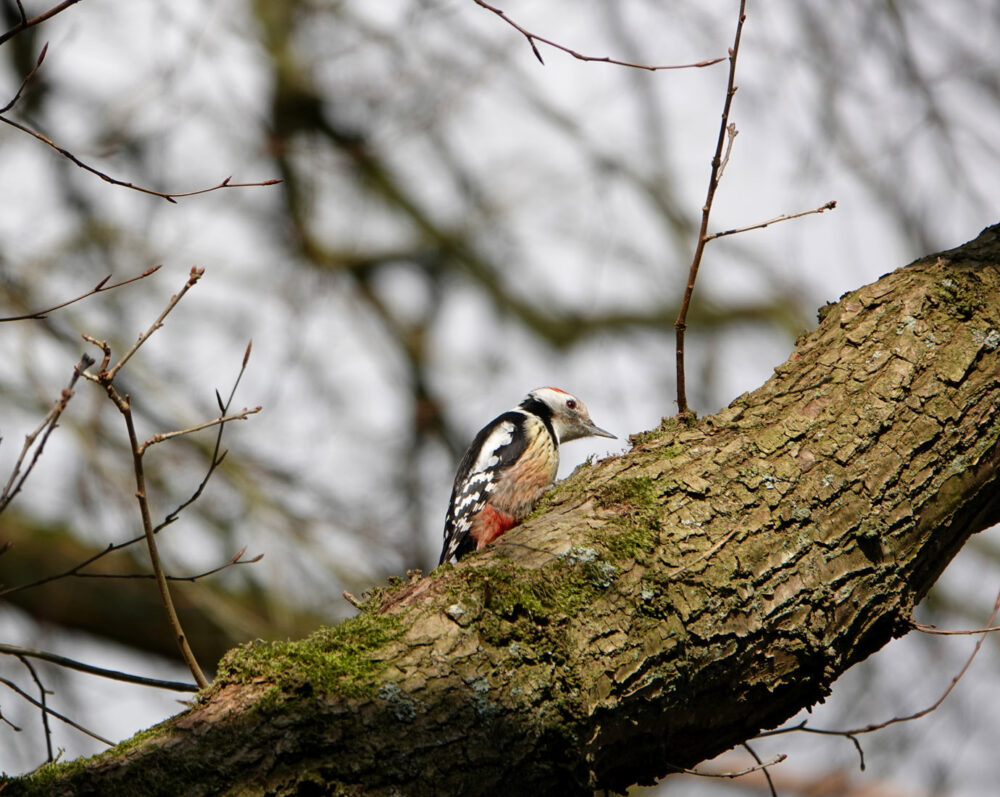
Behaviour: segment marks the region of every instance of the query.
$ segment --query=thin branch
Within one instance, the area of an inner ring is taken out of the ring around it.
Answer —
[[[764,228],[772,224],[780,222],[799,218],[813,214],[819,214],[829,210],[835,209],[837,205],[837,201],[829,201],[823,205],[813,209],[790,214],[784,214],[766,221],[756,224],[744,227],[731,229],[714,233],[707,236],[706,241],[709,241],[726,236]]]
[[[986,634],[984,632],[977,641],[975,647],[962,668],[953,678],[946,689],[936,701],[926,708],[909,715],[900,717],[894,717],[884,722],[867,725],[861,728],[850,731],[851,734],[861,734],[879,730],[890,725],[918,719],[934,711],[942,704],[965,674],[978,654],[986,638]],[[991,627],[1000,610],[1000,592],[997,593],[992,612],[985,627]]]
[[[56,574],[46,576],[35,581],[0,590],[0,598],[13,593],[37,587],[62,578],[79,575],[80,570],[106,555],[122,548],[127,547],[145,539],[144,534],[122,543],[114,544],[109,543],[107,547],[71,568]]]
[[[608,57],[598,57],[585,55],[568,47],[534,33],[526,29],[507,16],[504,11],[482,0],[472,0],[479,6],[495,14],[524,36],[539,62],[544,65],[544,61],[537,47],[536,42],[542,43],[565,53],[581,61],[605,63],[649,71],[656,71],[706,67],[722,61],[726,59],[721,57],[693,63],[674,65],[653,65],[629,62]]]
[[[144,469],[128,397],[127,395],[115,402],[120,408],[125,419],[132,454],[136,487],[136,498],[139,504],[140,512],[152,569],[155,576],[161,599],[181,654],[188,666],[199,688],[207,688],[209,683],[194,655],[177,614],[159,555],[151,518],[145,483]],[[110,381],[107,384],[109,396],[114,389]]]
[[[23,8],[20,1],[17,3],[20,14],[20,22],[16,25],[4,33],[0,35],[0,46],[14,36],[26,29],[37,25],[55,16],[81,0],[66,0],[58,5],[39,15],[31,19],[27,19]]]
[[[139,449],[140,456],[151,446],[177,437],[186,435],[216,426],[220,426],[233,421],[245,420],[250,416],[260,412],[263,408],[259,405],[251,409],[245,408],[231,415],[225,415],[185,429],[161,433],[155,435],[144,442]]]
[[[993,630],[993,624],[1000,610],[1000,593],[998,593],[992,612],[984,628],[971,632],[981,634],[972,652],[962,668],[953,678],[940,697],[929,706],[912,714],[894,717],[888,720],[849,730],[822,729],[809,727],[806,720],[794,726],[762,732],[753,738],[761,738],[799,731],[813,734],[842,736],[852,740],[861,757],[861,770],[865,769],[863,752],[856,736],[873,732],[895,724],[919,719],[936,710],[943,703],[966,673],[979,652],[988,632]]]
[[[730,160],[735,140],[739,133],[735,123],[730,123],[726,128],[726,150],[715,176],[716,182],[721,182],[725,170]]]
[[[44,705],[20,689],[16,684],[5,678],[0,677],[0,683],[2,683],[33,705],[41,709],[50,715],[58,719],[85,734],[109,746],[114,746],[113,742],[91,731],[67,717],[56,711]]]
[[[28,671],[39,689],[40,699],[42,707],[41,712],[41,716],[45,737],[47,753],[47,761],[51,763],[54,759],[51,738],[51,731],[46,710],[47,706],[47,694],[51,694],[45,688],[37,674],[36,670],[29,660],[22,654],[15,654]]]
[[[224,426],[220,424],[214,446],[209,467],[205,475],[191,496],[167,515],[161,523],[154,528],[154,533],[158,533],[161,529],[175,521],[181,512],[196,501],[202,493],[215,470],[223,461],[227,453],[226,451],[220,452]],[[252,338],[246,347],[240,370],[234,382],[227,399],[223,401],[221,396],[216,389],[217,404],[220,412],[224,415],[228,412],[238,387],[246,370],[252,349]]]
[[[196,685],[182,682],[164,680],[131,674],[99,667],[45,651],[0,643],[0,653],[22,657],[28,657],[43,660],[70,669],[118,681],[176,691],[189,692],[195,692],[199,690]]]
[[[2,722],[16,732],[21,732],[22,728],[16,725],[3,715],[2,711],[0,711],[0,722]]]
[[[733,98],[737,90],[735,79],[737,60],[743,27],[746,17],[746,0],[741,0],[733,47],[729,51],[729,68],[727,89],[715,152],[711,166],[711,173],[705,202],[702,208],[702,215],[697,244],[689,270],[688,279],[678,316],[675,322],[676,344],[675,358],[676,362],[677,396],[678,412],[683,415],[689,412],[686,393],[686,380],[684,363],[686,322],[693,292],[707,239],[707,231],[709,219],[722,168],[722,153],[729,126],[729,116]]]
[[[761,758],[758,755],[745,741],[740,745],[750,754],[757,764],[761,766],[764,776],[766,780],[772,797],[778,797],[775,787],[768,768],[769,765],[765,765]]]
[[[667,764],[673,772],[710,778],[734,779],[757,771],[764,770],[765,772],[768,767],[781,763],[787,759],[787,754],[779,754],[772,759],[766,762],[760,762],[756,765],[739,771],[731,772],[721,772],[717,773],[700,771]]]
[[[184,192],[166,192],[160,191],[115,178],[84,162],[67,149],[59,145],[47,136],[25,125],[0,115],[0,121],[17,129],[33,137],[58,152],[77,166],[111,184],[163,199],[175,205],[178,198],[189,197],[229,188],[261,187],[279,184],[283,180],[277,179],[246,183],[232,183],[232,177],[227,177],[218,184],[210,187]]]
[[[86,578],[135,578],[146,577],[153,578],[152,574],[100,574],[80,572],[101,558],[145,540],[145,533],[119,543],[109,543],[106,547],[79,563],[68,569],[25,584],[0,589],[0,598],[10,594],[34,588],[56,580],[69,577]],[[178,519],[179,513],[198,498],[206,485],[211,474],[224,457],[219,457],[211,464],[207,473],[193,495],[174,510],[159,524],[152,530],[155,534]],[[213,574],[234,564],[248,564],[257,562],[264,556],[262,554],[250,560],[241,560],[228,563],[205,573],[187,577],[179,576],[167,576],[168,580],[191,581]],[[237,556],[242,556],[244,549]]]
[[[93,574],[79,572],[86,567],[107,555],[131,546],[146,539],[145,534],[141,534],[130,539],[119,543],[110,543],[100,551],[67,570],[21,585],[0,589],[0,598],[12,593],[37,587],[58,579],[69,577],[92,577]],[[177,520],[181,512],[196,501],[202,494],[215,470],[225,458],[226,452],[220,452],[224,426],[220,425],[208,468],[204,476],[190,497],[173,509],[152,531],[156,534]],[[252,348],[252,339],[246,348],[240,371],[231,389],[228,397],[224,402],[216,390],[216,395],[220,411],[225,414],[231,404],[239,384],[246,369]],[[84,338],[105,350],[105,358],[101,370],[106,372],[110,358],[110,350],[107,345],[88,336]]]
[[[77,380],[95,360],[85,354],[74,368],[74,372],[67,387],[63,390],[60,398],[46,416],[38,428],[26,436],[24,444],[8,480],[0,496],[0,512],[3,512],[13,499],[20,491],[39,459],[50,436],[57,426],[58,421],[74,394],[73,389]],[[23,473],[21,471],[27,456],[39,435],[41,439]]]
[[[994,626],[968,630],[939,630],[935,626],[917,623],[911,620],[910,627],[922,633],[933,635],[973,635],[990,633],[1000,631],[1000,626]]]
[[[190,288],[194,286],[203,274],[203,269],[193,268],[183,288],[168,301],[167,305],[154,322],[125,353],[114,366],[110,367],[111,351],[107,344],[84,334],[85,339],[99,347],[104,355],[99,372],[95,374],[84,370],[93,360],[77,370],[75,377],[82,375],[100,385],[124,417],[132,455],[137,500],[139,504],[143,530],[153,572],[168,619],[183,659],[187,664],[199,688],[207,688],[209,683],[191,649],[176,611],[169,588],[169,578],[164,571],[156,542],[156,533],[163,525],[153,528],[145,481],[143,455],[149,445],[184,434],[213,426],[220,428],[208,473],[196,491],[196,495],[200,493],[212,472],[222,459],[218,454],[222,431],[226,422],[243,418],[260,410],[244,410],[231,416],[224,415],[228,403],[224,403],[216,390],[216,396],[224,414],[215,420],[189,429],[161,434],[140,445],[136,432],[128,394],[122,395],[114,385],[114,380],[119,371],[149,337],[163,325],[165,318]],[[260,560],[261,556],[243,562],[244,547],[228,563],[204,574],[186,579],[193,580],[233,565]],[[246,367],[252,346],[252,342],[246,349],[237,385]],[[110,544],[106,550],[88,559],[88,563],[116,548]],[[82,565],[68,571],[75,575],[91,575],[78,573]],[[50,577],[36,583],[54,579]]]
[[[135,496],[138,501],[143,530],[151,565],[163,606],[180,652],[200,689],[207,688],[209,683],[192,651],[173,602],[167,578],[160,559],[146,488],[143,460],[143,448],[140,444],[136,433],[129,395],[119,393],[114,384],[114,380],[119,371],[149,337],[163,325],[164,319],[191,287],[195,286],[205,270],[194,267],[181,291],[171,297],[165,308],[153,323],[122,356],[116,364],[109,368],[110,350],[107,344],[89,339],[102,348],[105,357],[98,374],[84,373],[87,378],[99,384],[124,417],[132,456],[136,491]]]
[[[101,280],[94,288],[72,299],[42,310],[17,316],[0,317],[0,323],[25,320],[40,320],[46,318],[48,314],[78,302],[96,294],[108,291],[146,278],[159,270],[162,265],[156,265],[137,276],[111,284],[106,284],[111,277],[111,274]]]
[[[48,42],[43,47],[33,67],[24,78],[12,99],[2,108],[0,108],[0,114],[5,113],[13,107],[19,100],[26,86],[39,69],[47,52]]]
[[[112,368],[106,372],[106,380],[109,385],[121,369],[136,352],[143,343],[158,329],[162,326],[165,318],[183,297],[189,289],[193,287],[204,274],[204,268],[193,267],[190,272],[188,280],[179,292],[171,297],[167,305],[148,330],[140,334],[136,342],[132,345]],[[104,371],[102,367],[102,377]]]
[[[220,572],[234,566],[253,564],[262,560],[264,554],[259,554],[250,559],[242,559],[246,551],[246,545],[229,560],[223,564],[196,574],[187,576],[165,575],[167,581],[173,581],[194,583],[202,579]],[[132,580],[139,579],[153,579],[155,574],[147,573],[77,573],[72,574],[79,578]]]

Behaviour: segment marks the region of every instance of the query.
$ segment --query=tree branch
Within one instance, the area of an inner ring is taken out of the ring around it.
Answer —
[[[72,299],[60,303],[46,309],[16,316],[4,317],[0,318],[0,323],[27,320],[40,320],[46,318],[48,314],[83,300],[91,296],[133,283],[143,279],[158,271],[162,267],[158,265],[144,271],[140,275],[111,284],[105,284],[111,279],[111,274],[101,280],[94,288]]]
[[[13,655],[19,657],[28,657],[46,661],[63,667],[98,676],[129,683],[176,691],[191,692],[198,692],[198,687],[193,684],[152,678],[99,667],[82,662],[56,654],[41,650],[0,643],[0,654]]]
[[[769,225],[785,221],[799,218],[813,214],[819,214],[836,208],[836,201],[829,201],[823,205],[813,209],[790,214],[783,214],[763,222],[743,227],[731,229],[714,233],[707,236],[706,241],[714,240],[726,236],[768,227]]]
[[[0,682],[6,686],[25,700],[46,713],[90,737],[109,746],[114,746],[113,742],[88,729],[62,714],[50,708],[43,703],[37,700],[25,692],[13,682],[8,679],[0,677]]]
[[[81,0],[67,0],[38,15],[34,18],[28,19],[19,0],[18,1],[18,7],[21,19],[16,25],[4,33],[0,35],[0,45],[3,45],[9,39],[27,29],[35,26],[55,16]]]
[[[87,355],[83,355],[77,365],[67,387],[63,391],[60,398],[46,416],[38,428],[26,436],[24,443],[7,482],[0,494],[0,514],[4,511],[19,492],[40,458],[50,436],[57,426],[58,421],[74,394],[73,389],[77,381],[87,368],[95,362]],[[41,438],[23,472],[24,462],[40,434]]]
[[[41,66],[47,52],[47,43],[42,49],[35,64],[23,80],[14,96],[0,111],[0,121],[35,138],[50,147],[82,169],[113,185],[127,188],[145,194],[161,198],[173,204],[180,198],[189,197],[229,188],[258,187],[275,185],[281,183],[281,179],[272,179],[264,181],[248,183],[232,183],[232,177],[227,177],[218,184],[210,187],[183,192],[165,192],[145,187],[126,181],[115,178],[84,162],[70,151],[54,142],[51,138],[21,123],[17,122],[2,115],[14,107],[19,100],[25,87]],[[4,41],[0,36],[0,45]]]
[[[556,489],[542,512],[477,554],[369,599],[361,616],[297,642],[257,643],[230,652],[220,663],[215,683],[197,704],[121,751],[48,772],[46,783],[67,792],[112,782],[121,791],[167,777],[174,792],[193,782],[211,792],[363,791],[372,795],[531,793],[591,797],[595,789],[623,790],[715,756],[821,700],[844,671],[908,629],[912,609],[970,535],[1000,520],[1000,224],[963,247],[918,261],[825,307],[820,324],[765,384],[712,417],[668,420],[655,430],[633,437],[631,452],[579,469]],[[8,783],[7,797],[35,785],[29,780]]]
[[[514,21],[502,10],[482,0],[472,0],[479,6],[495,14],[520,33],[525,38],[538,61],[544,65],[544,61],[537,47],[536,42],[540,42],[565,53],[578,60],[589,62],[600,62],[653,72],[657,71],[696,68],[701,68],[719,63],[727,59],[720,57],[692,63],[673,65],[654,65],[624,61],[608,57],[598,57],[585,55],[566,46],[531,32]]]
[[[734,126],[730,127],[729,116],[733,98],[737,90],[735,79],[737,61],[743,28],[746,18],[746,0],[741,0],[733,46],[729,52],[729,67],[727,87],[715,152],[711,164],[711,173],[704,205],[702,211],[697,243],[690,267],[687,282],[675,324],[675,358],[678,414],[684,415],[688,413],[685,365],[685,334],[687,326],[687,316],[705,246],[708,240],[707,229],[716,191],[724,168],[722,157],[723,146],[728,137],[731,144],[737,134]],[[727,150],[724,162],[728,162],[730,154]]]

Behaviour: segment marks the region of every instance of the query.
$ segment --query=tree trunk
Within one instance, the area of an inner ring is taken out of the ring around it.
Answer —
[[[822,700],[839,674],[906,630],[911,611],[969,535],[1000,520],[1000,353],[1000,224],[963,247],[918,261],[823,308],[820,324],[764,385],[710,418],[666,421],[656,430],[633,437],[631,452],[577,469],[534,518],[480,554],[373,598],[359,617],[298,642],[251,645],[232,651],[220,662],[217,682],[190,709],[93,760],[54,767],[8,786],[4,796],[26,793],[305,794],[590,794],[594,788],[623,789],[706,759]]]

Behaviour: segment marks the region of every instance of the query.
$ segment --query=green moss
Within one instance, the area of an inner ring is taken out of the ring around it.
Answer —
[[[624,504],[643,507],[656,500],[655,488],[653,480],[645,476],[639,477],[618,477],[602,488],[595,497],[599,506],[608,507]]]
[[[217,685],[229,683],[245,683],[260,678],[275,682],[282,691],[308,684],[317,692],[353,695],[375,692],[377,673],[384,667],[369,655],[400,635],[401,631],[396,617],[370,614],[363,614],[332,627],[323,627],[303,640],[291,642],[253,642],[232,650],[220,661]]]
[[[677,458],[686,452],[686,448],[680,444],[676,443],[658,450],[657,454],[660,459],[667,460]]]
[[[588,597],[580,595],[573,578],[568,578],[570,568],[560,567],[558,562],[538,570],[525,570],[501,559],[487,567],[479,568],[470,573],[470,587],[480,592],[484,608],[501,617],[507,618],[547,616],[556,613],[568,615],[573,614]]]
[[[973,317],[984,306],[984,298],[978,290],[972,285],[956,276],[936,280],[933,284],[933,296],[942,305],[944,309],[962,320],[967,320]]]
[[[21,797],[46,797],[54,792],[53,785],[59,779],[83,771],[86,758],[81,758],[66,762],[47,763],[29,776],[8,779],[0,776],[0,791],[5,794],[12,794]]]
[[[362,593],[359,609],[362,613],[373,614],[379,614],[383,606],[397,593],[419,581],[424,576],[420,569],[408,570],[405,577],[394,575],[390,575],[387,579],[386,584],[373,587]],[[443,571],[453,566],[449,563],[440,566],[439,570]]]
[[[519,568],[501,560],[470,572],[466,591],[479,593],[484,611],[478,620],[478,629],[482,639],[497,648],[505,648],[514,659],[530,661],[564,662],[572,653],[570,641],[566,638],[567,620],[585,610],[612,585],[618,574],[618,568],[593,549],[575,547],[565,555],[537,570]]]
[[[660,423],[655,429],[629,435],[629,442],[635,447],[643,446],[661,441],[665,442],[670,440],[677,435],[694,425],[697,418],[696,414],[692,412],[682,416],[663,417]],[[658,457],[665,458],[672,458],[679,455],[685,451],[684,447],[676,444],[660,448],[657,448],[655,452]]]
[[[650,442],[653,442],[661,437],[661,433],[654,430],[630,434],[628,438],[629,443],[634,447],[638,447]]]
[[[648,476],[634,477],[619,477],[604,487],[596,496],[597,504],[614,512],[607,526],[591,533],[590,540],[604,548],[617,561],[635,558],[652,549],[657,543],[660,529],[659,516],[662,509],[660,491],[656,482]]]
[[[128,739],[124,740],[113,749],[119,753],[128,751],[141,746],[150,738],[154,738],[161,734],[163,730],[159,724],[143,731],[140,731]]]

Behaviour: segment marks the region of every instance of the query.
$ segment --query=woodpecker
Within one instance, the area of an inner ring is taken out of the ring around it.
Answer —
[[[479,431],[459,464],[444,527],[444,543],[439,564],[459,558],[492,542],[526,517],[555,479],[559,462],[559,444],[588,436],[617,437],[593,424],[584,402],[559,388],[543,387],[531,391],[518,406],[500,415]]]

